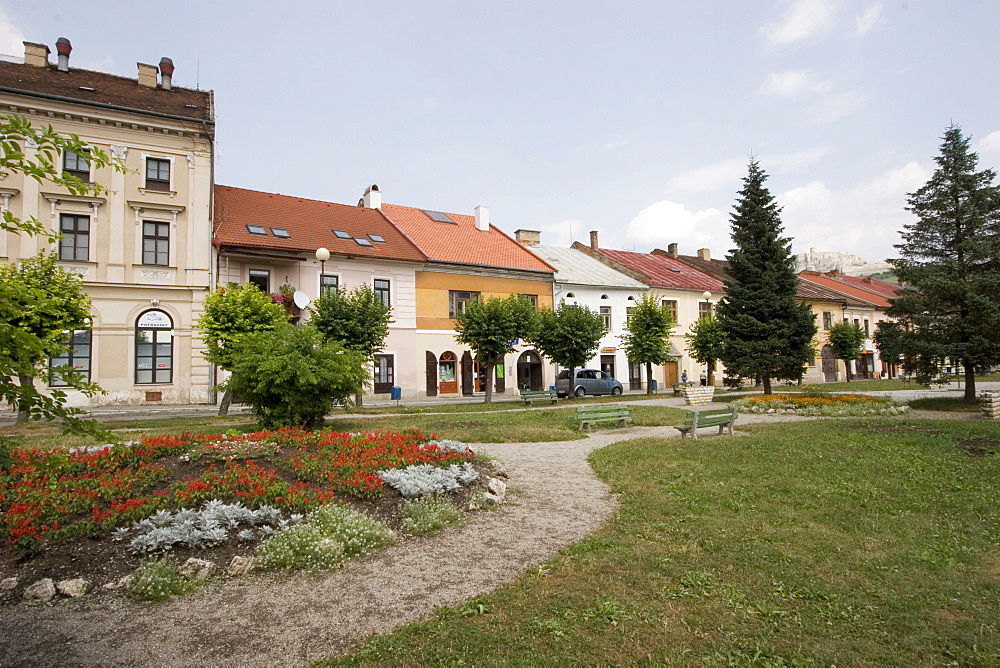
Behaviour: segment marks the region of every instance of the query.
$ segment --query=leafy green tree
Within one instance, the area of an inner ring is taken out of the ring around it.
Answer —
[[[866,338],[865,332],[861,327],[847,321],[842,321],[832,325],[828,333],[829,341],[836,358],[844,361],[847,381],[852,381],[851,362],[860,358],[862,346]]]
[[[670,308],[662,305],[658,297],[648,292],[643,294],[632,310],[621,339],[627,357],[631,362],[646,364],[647,386],[647,394],[652,396],[652,365],[665,363],[674,359],[670,352],[670,337],[674,324]]]
[[[815,317],[808,304],[796,302],[797,279],[789,239],[781,236],[783,229],[780,218],[780,208],[764,183],[767,177],[756,160],[752,159],[731,218],[732,237],[735,247],[728,255],[730,281],[726,281],[726,297],[718,306],[717,317],[725,338],[721,359],[730,375],[735,377],[761,379],[765,394],[772,394],[771,379],[800,380],[806,363],[812,358],[812,338],[816,330]]]
[[[691,326],[690,331],[684,335],[687,342],[687,350],[696,361],[707,366],[708,386],[714,386],[716,365],[717,361],[722,357],[725,341],[725,334],[718,321],[713,315],[696,320]]]
[[[81,278],[56,266],[56,255],[42,251],[37,255],[15,263],[0,266],[0,319],[4,324],[0,331],[5,366],[18,378],[19,385],[1,385],[4,399],[18,408],[17,423],[58,416],[67,421],[69,426],[90,431],[93,426],[74,422],[82,411],[61,407],[66,395],[63,390],[51,390],[47,396],[36,392],[33,380],[38,373],[44,373],[48,358],[64,353],[73,330],[89,328],[91,298],[84,292]],[[103,392],[96,384],[87,381],[68,368],[56,370],[63,382],[89,396]]]
[[[311,430],[322,426],[325,417],[337,402],[348,400],[352,392],[363,385],[365,377],[364,355],[360,351],[348,350],[338,342],[326,341],[316,328],[308,324],[296,327],[285,322],[270,330],[254,332],[239,337],[234,343],[230,358],[231,375],[225,385],[247,402],[263,427],[298,426]]]
[[[959,127],[952,125],[945,131],[935,172],[926,184],[908,197],[908,208],[918,219],[901,230],[902,243],[895,245],[901,257],[889,260],[903,288],[899,297],[892,299],[888,313],[906,325],[902,340],[903,366],[924,383],[940,377],[942,364],[951,359],[963,367],[966,383],[964,401],[976,404],[975,368],[1000,363],[1000,234],[1000,190],[993,184],[996,174],[992,169],[977,171],[978,157]]]
[[[529,340],[541,354],[551,359],[558,365],[568,369],[570,379],[574,378],[576,368],[582,366],[594,356],[605,333],[604,321],[601,315],[581,305],[562,302],[554,309],[544,309],[538,312],[535,329]]]
[[[486,379],[485,397],[484,402],[488,404],[492,402],[495,370],[506,354],[513,352],[514,340],[530,338],[535,321],[535,309],[527,299],[519,295],[512,294],[502,298],[496,297],[468,302],[455,320],[456,342],[470,347],[474,352],[477,360],[483,368]]]
[[[37,391],[33,385],[21,382],[39,372],[39,361],[47,357],[54,339],[65,340],[67,325],[76,321],[72,315],[34,313],[34,323],[23,317],[24,301],[35,297],[5,280],[0,280],[0,399],[19,408],[19,413],[32,419],[61,420],[65,430],[75,433],[102,433],[96,422],[80,418],[82,411],[65,407],[65,392],[59,390]],[[66,150],[86,157],[93,167],[111,166],[118,171],[126,171],[121,161],[111,159],[102,151],[87,144],[76,135],[61,136],[50,126],[34,128],[26,118],[14,115],[0,115],[0,173],[19,173],[40,183],[64,186],[72,196],[93,196],[107,191],[99,184],[86,182],[63,173],[58,158]],[[50,241],[58,239],[59,233],[47,228],[35,218],[18,219],[8,209],[0,217],[0,231],[31,235],[42,235]],[[67,375],[66,379],[71,386],[89,394],[100,391],[96,385],[79,381],[78,377]],[[26,143],[35,144],[37,150],[30,157],[23,151]],[[43,286],[39,295],[40,299],[52,292]],[[49,325],[56,329],[52,331],[42,330]]]
[[[341,288],[326,291],[313,304],[311,322],[326,340],[340,342],[345,348],[360,352],[367,362],[371,362],[376,354],[383,349],[392,319],[391,307],[385,304],[371,286],[360,285],[349,292]],[[362,402],[361,385],[356,390],[356,403],[360,406]]]
[[[254,332],[271,331],[287,322],[284,310],[254,284],[247,283],[242,285],[234,284],[219,288],[205,298],[203,311],[196,324],[201,330],[201,337],[206,345],[204,356],[208,362],[228,371],[233,367],[233,351],[240,338]],[[227,415],[233,393],[227,387],[220,403],[219,415]]]
[[[882,362],[889,365],[889,377],[892,378],[892,369],[902,363],[902,339],[903,331],[899,323],[891,321],[879,321],[876,326],[873,336],[874,343],[879,351],[879,356]]]

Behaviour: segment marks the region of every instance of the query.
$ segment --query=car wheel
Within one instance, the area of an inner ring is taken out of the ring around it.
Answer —
[[[575,398],[576,397],[584,397],[586,393],[584,388],[582,387],[577,387],[574,393]]]
[[[622,393],[622,388],[620,387],[613,387],[611,393],[612,396],[620,396]]]

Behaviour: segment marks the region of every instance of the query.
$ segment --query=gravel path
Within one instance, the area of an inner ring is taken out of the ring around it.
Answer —
[[[189,595],[161,604],[136,603],[122,596],[97,596],[45,606],[19,605],[0,610],[0,665],[110,664],[121,665],[298,665],[341,653],[369,635],[385,633],[401,625],[431,616],[436,605],[453,605],[496,588],[602,527],[614,513],[618,502],[587,464],[587,454],[611,443],[644,436],[675,437],[679,434],[671,427],[604,430],[579,441],[507,444],[482,444],[476,448],[497,456],[509,471],[510,501],[495,511],[470,514],[464,522],[435,536],[408,540],[336,570],[318,574],[261,574],[206,586]],[[796,416],[744,415],[740,423],[805,420]],[[715,438],[709,430],[700,437]]]

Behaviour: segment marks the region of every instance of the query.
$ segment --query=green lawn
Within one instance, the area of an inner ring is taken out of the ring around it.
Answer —
[[[621,498],[620,514],[605,530],[495,592],[366,644],[336,665],[760,665],[995,665],[1000,663],[1000,457],[998,426],[980,421],[825,421],[747,426],[748,435],[706,441],[643,439],[615,444],[593,454],[593,466]]]
[[[963,412],[980,412],[980,407],[978,403],[974,404],[967,404],[962,397],[926,397],[908,402],[911,408],[925,410]]]
[[[377,430],[403,431],[417,429],[437,437],[468,442],[528,442],[573,440],[585,437],[578,429],[575,406],[605,402],[605,399],[562,402],[553,407],[539,410],[469,410],[445,412],[441,414],[375,414],[369,417],[350,417],[327,419],[326,428],[350,432]],[[122,439],[136,439],[143,435],[179,434],[184,432],[217,434],[233,428],[246,432],[258,429],[250,415],[228,417],[182,418],[106,423],[107,428],[115,430]],[[62,435],[58,427],[30,425],[25,427],[0,427],[0,436],[19,435],[25,446],[40,448],[70,447],[96,444],[93,440],[83,437],[69,437]],[[677,408],[646,406],[629,406],[634,426],[655,426],[683,424],[685,411]]]

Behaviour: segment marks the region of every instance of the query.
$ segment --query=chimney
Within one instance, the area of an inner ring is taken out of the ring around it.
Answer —
[[[161,75],[161,88],[165,90],[172,90],[172,76],[175,69],[171,59],[163,56],[159,64],[159,71]]]
[[[25,52],[24,61],[26,65],[37,67],[46,67],[48,64],[48,54],[51,52],[47,45],[28,42],[24,41]]]
[[[484,231],[488,231],[490,226],[489,208],[486,206],[480,205],[475,207],[475,225],[477,230]]]
[[[670,257],[677,259],[679,256],[678,243],[672,243],[668,245],[668,253]]]
[[[526,230],[523,229],[515,231],[515,238],[517,242],[526,247],[536,247],[540,245],[540,231]]]
[[[591,250],[595,251],[599,251],[598,235],[598,231],[590,231],[590,246]]]
[[[381,195],[379,187],[377,184],[373,184],[365,190],[361,203],[364,208],[381,209]]]
[[[64,37],[60,37],[56,43],[56,48],[58,56],[58,63],[57,67],[59,71],[65,72],[69,72],[69,59],[72,48],[70,41]]]
[[[157,84],[157,67],[150,65],[141,63],[137,63],[138,71],[138,83],[143,86],[155,88]]]
[[[702,248],[697,251],[697,255],[699,259],[707,261],[711,260],[710,249],[706,248]]]

